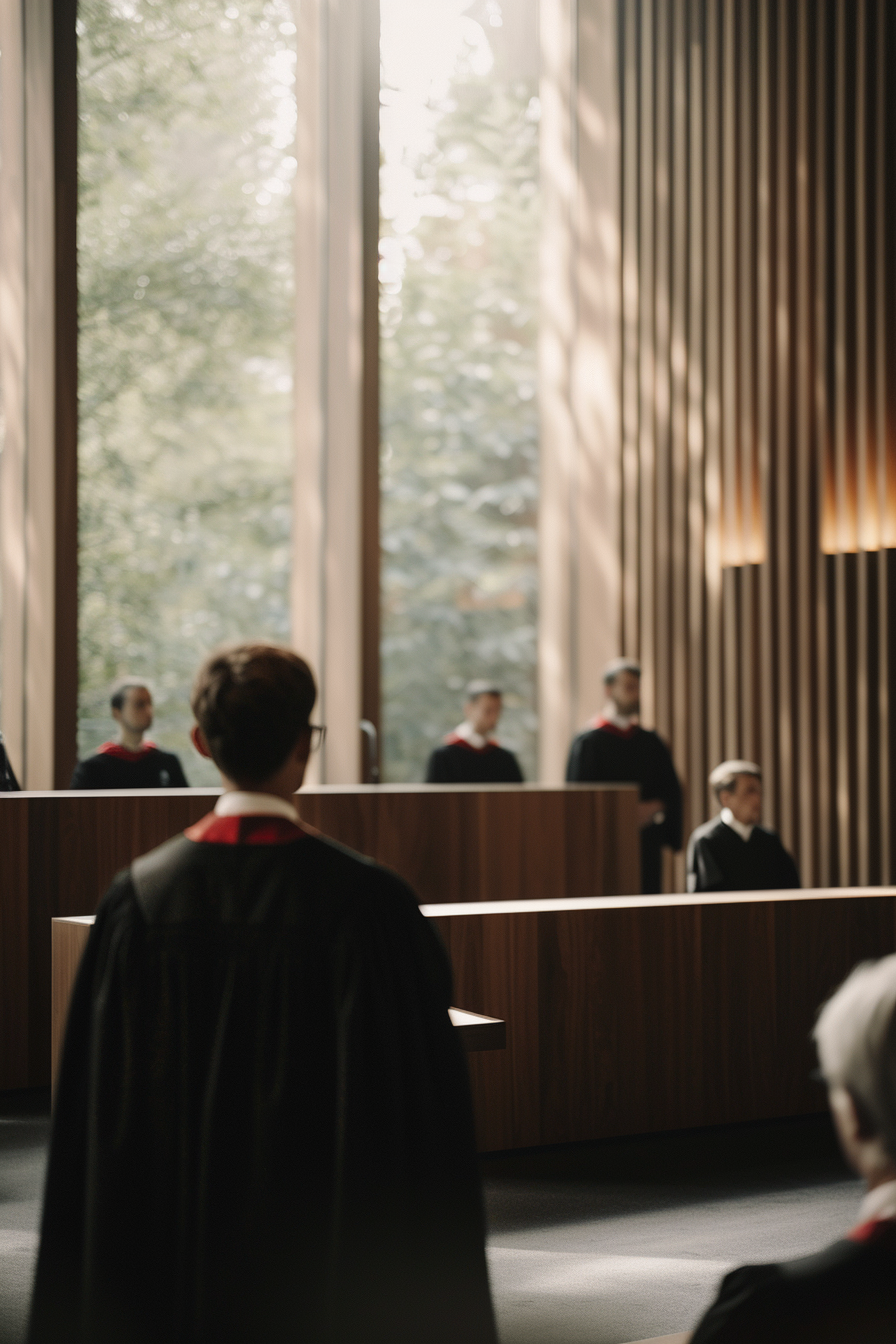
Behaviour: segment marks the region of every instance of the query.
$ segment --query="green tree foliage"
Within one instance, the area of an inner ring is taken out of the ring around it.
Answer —
[[[493,677],[507,692],[500,739],[519,751],[526,777],[535,778],[536,533],[537,463],[536,365],[538,213],[538,112],[535,81],[477,74],[461,60],[447,97],[431,109],[435,123],[430,145],[411,163],[422,214],[411,231],[384,219],[381,238],[382,408],[383,668],[386,776],[394,780],[421,779],[428,752],[460,718],[461,688],[470,677]]]
[[[108,686],[120,674],[146,675],[156,690],[158,735],[165,745],[182,753],[192,783],[212,782],[214,774],[187,745],[189,684],[202,654],[225,638],[288,638],[293,277],[292,173],[294,54],[289,0],[242,0],[228,7],[214,0],[83,0],[79,7],[80,571],[80,755],[89,754],[109,733]]]

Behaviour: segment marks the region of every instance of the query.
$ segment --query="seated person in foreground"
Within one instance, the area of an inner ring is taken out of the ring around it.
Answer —
[[[680,850],[682,835],[682,791],[669,748],[656,732],[640,726],[640,665],[631,659],[617,658],[604,668],[603,679],[609,701],[592,723],[574,739],[570,749],[566,775],[567,782],[638,783],[640,791],[638,822],[640,830],[641,893],[660,893],[662,886],[662,847]]]
[[[837,1134],[848,1162],[865,1181],[867,1192],[859,1210],[858,1225],[843,1238],[813,1255],[793,1261],[739,1267],[724,1278],[717,1298],[696,1329],[690,1344],[891,1344],[896,1338],[896,954],[857,967],[821,1011],[814,1034]]]
[[[118,874],[99,907],[73,993],[58,1076],[29,1344],[284,1344],[286,1340],[320,1344],[496,1344],[484,1251],[484,1222],[465,1054],[448,1014],[452,977],[444,947],[405,883],[395,874],[302,826],[294,801],[318,730],[308,720],[317,693],[310,669],[294,652],[266,645],[247,645],[214,653],[200,670],[193,691],[194,743],[221,771],[224,792],[211,814]]]
[[[429,760],[425,783],[522,783],[523,776],[515,755],[499,745],[492,735],[502,713],[502,691],[486,679],[469,682],[464,707],[464,721],[451,733],[445,737],[443,745],[433,751]]]
[[[800,888],[800,880],[794,860],[785,848],[776,832],[759,824],[762,805],[762,780],[760,767],[752,762],[731,759],[722,763],[709,775],[709,782],[721,806],[721,815],[695,829],[689,840],[687,855],[687,888],[689,892],[768,890]]]
[[[111,695],[111,712],[119,727],[118,740],[104,743],[96,754],[77,764],[69,787],[74,790],[101,789],[186,788],[188,784],[177,755],[162,751],[143,737],[153,723],[153,704],[151,692],[145,684],[137,680],[129,679],[116,684]]]

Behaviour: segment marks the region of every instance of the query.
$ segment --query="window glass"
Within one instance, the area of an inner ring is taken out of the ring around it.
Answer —
[[[527,779],[535,778],[537,417],[536,368],[538,257],[538,48],[536,0],[381,0],[381,472],[383,765],[386,780],[421,780],[430,749],[460,721],[463,684],[473,678],[491,678],[505,690],[505,711],[498,738],[518,753]]]
[[[82,0],[79,5],[80,573],[79,654],[80,662],[79,753],[83,758],[111,734],[108,685],[123,674],[146,677],[154,690],[157,712],[153,738],[181,755],[191,784],[216,782],[215,772],[187,743],[189,685],[198,662],[211,647],[229,638],[288,638],[292,409],[293,223],[295,28],[289,0]]]

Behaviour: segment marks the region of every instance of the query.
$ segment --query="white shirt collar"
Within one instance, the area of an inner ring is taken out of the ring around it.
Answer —
[[[753,824],[744,824],[737,820],[730,809],[726,807],[722,809],[720,816],[722,821],[739,835],[741,839],[747,842],[749,840],[754,828]]]
[[[496,740],[492,737],[487,737],[479,734],[467,720],[465,720],[454,729],[454,735],[461,738],[477,750],[481,750],[490,743]]]
[[[222,793],[214,808],[215,815],[223,816],[261,815],[266,816],[281,816],[299,826],[300,820],[297,809],[282,798],[269,794],[235,790]]]
[[[896,1219],[896,1180],[891,1180],[876,1187],[866,1194],[861,1204],[859,1212],[859,1223],[884,1219]]]
[[[636,714],[627,716],[620,713],[612,701],[605,705],[599,717],[608,723],[623,731],[638,723],[640,717]]]

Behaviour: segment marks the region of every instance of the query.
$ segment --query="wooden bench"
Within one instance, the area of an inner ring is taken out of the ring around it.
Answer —
[[[52,1076],[55,1080],[70,999],[77,971],[95,915],[54,918],[52,923],[52,991],[51,1028]],[[449,1013],[467,1052],[505,1049],[506,1045],[506,1021],[451,1007]]]

